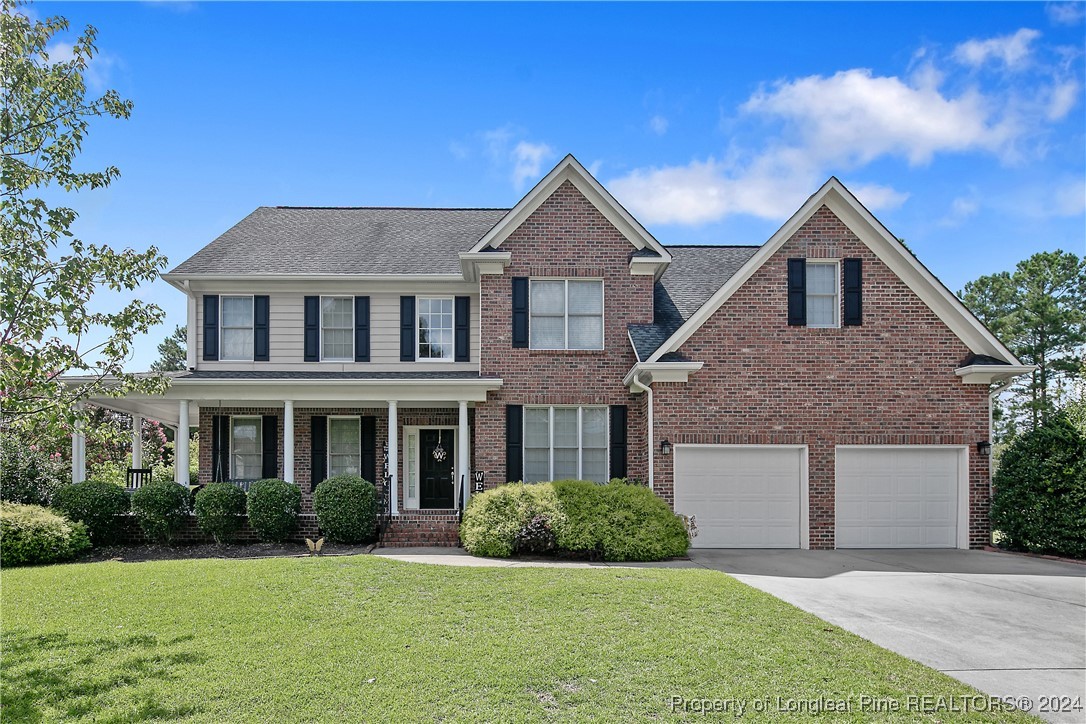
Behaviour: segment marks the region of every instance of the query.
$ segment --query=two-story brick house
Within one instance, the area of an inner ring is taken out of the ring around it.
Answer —
[[[474,490],[516,480],[632,478],[646,482],[680,512],[697,515],[700,533],[694,544],[713,547],[976,547],[987,543],[989,385],[1029,371],[835,179],[831,179],[762,246],[662,246],[570,155],[512,209],[260,208],[163,277],[188,299],[188,367],[161,397],[94,398],[96,403],[200,431],[200,483],[279,477],[301,486],[306,511],[315,485],[331,474],[357,472],[389,493],[393,542],[455,543],[457,512]],[[77,439],[74,477],[83,475]]]

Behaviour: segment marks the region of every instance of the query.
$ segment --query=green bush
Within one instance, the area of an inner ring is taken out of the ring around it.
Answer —
[[[187,488],[174,482],[154,481],[135,490],[131,495],[131,509],[146,537],[150,540],[168,544],[183,525],[189,512],[189,493]]]
[[[297,528],[297,518],[301,509],[301,492],[299,486],[277,479],[265,479],[253,483],[249,488],[247,509],[250,525],[263,540],[276,542],[286,540]]]
[[[57,489],[70,480],[70,470],[58,453],[51,455],[21,439],[19,434],[11,430],[0,431],[0,500],[29,505],[48,505]]]
[[[71,521],[41,506],[6,503],[0,503],[0,567],[50,563],[70,559],[90,548],[91,544],[84,525]]]
[[[213,537],[218,545],[228,542],[241,527],[245,516],[247,499],[245,492],[238,487],[229,483],[211,483],[198,491],[195,495],[193,507],[197,522],[201,530]]]
[[[71,520],[83,523],[86,527],[93,545],[107,545],[118,541],[122,521],[118,517],[128,512],[130,505],[129,497],[123,488],[110,482],[87,481],[80,483],[67,485],[60,488],[54,497],[52,506]]]
[[[471,554],[506,558],[517,553],[558,553],[614,561],[650,561],[685,555],[689,542],[687,532],[681,518],[673,513],[665,502],[646,487],[617,480],[604,484],[570,480],[551,483],[504,485],[472,497],[460,527],[461,542]]]
[[[1086,436],[1066,415],[1060,414],[1044,425],[1014,437],[1002,454],[999,468],[993,479],[994,492],[991,508],[992,527],[1002,535],[1001,545],[1009,549],[1082,558],[1086,558]]]
[[[332,540],[345,543],[357,543],[372,539],[375,531],[377,506],[375,486],[356,475],[339,475],[327,479],[319,484],[313,495],[313,506],[319,528]]]

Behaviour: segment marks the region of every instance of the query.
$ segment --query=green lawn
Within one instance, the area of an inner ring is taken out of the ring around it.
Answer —
[[[211,721],[380,721],[705,720],[701,714],[670,711],[668,698],[770,700],[768,713],[744,712],[743,721],[777,719],[776,699],[853,698],[853,720],[869,718],[858,710],[860,695],[906,702],[909,695],[954,696],[977,694],[966,685],[883,649],[719,573],[699,570],[621,569],[460,568],[428,566],[358,556],[314,559],[221,560],[81,564],[2,571],[2,701],[4,722],[73,719],[104,721],[172,720]],[[976,714],[877,714],[879,720],[985,721]],[[986,720],[1015,720],[1003,712]]]

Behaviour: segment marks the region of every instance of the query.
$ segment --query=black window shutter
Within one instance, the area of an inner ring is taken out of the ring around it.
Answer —
[[[203,360],[208,361],[216,361],[219,357],[219,347],[218,343],[219,331],[218,313],[219,309],[219,297],[215,295],[203,295]]]
[[[627,427],[628,409],[626,405],[610,405],[610,478],[627,478]]]
[[[512,348],[527,348],[529,344],[529,281],[527,277],[512,277]]]
[[[268,295],[255,295],[254,300],[254,361],[269,361],[269,352],[270,300]]]
[[[788,259],[787,265],[788,271],[787,275],[788,301],[788,324],[801,326],[806,325],[806,259]]]
[[[455,347],[455,362],[470,362],[470,298],[466,296],[456,296],[454,305]]]
[[[305,296],[304,301],[304,362],[319,362],[320,354],[320,296]]]
[[[370,362],[370,298],[366,296],[357,296],[354,298],[355,310],[355,362]]]
[[[415,314],[415,296],[401,296],[400,301],[400,361],[415,361],[416,357],[415,332],[416,323]]]
[[[278,478],[278,417],[274,415],[264,415],[262,419],[262,478]]]
[[[843,262],[843,323],[847,326],[857,326],[862,325],[862,260],[858,258],[845,258]]]
[[[523,407],[519,405],[506,405],[506,482],[517,482],[523,480]]]
[[[311,491],[327,478],[327,417],[313,415],[311,419]]]
[[[212,420],[212,482],[222,482],[228,480],[230,476],[229,459],[229,438],[230,418],[226,415],[213,415]]]
[[[372,416],[362,416],[360,425],[361,445],[361,461],[360,474],[366,481],[377,484],[376,425],[376,418]]]

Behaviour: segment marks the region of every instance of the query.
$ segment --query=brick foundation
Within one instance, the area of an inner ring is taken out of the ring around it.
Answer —
[[[392,518],[381,540],[382,545],[388,547],[427,546],[454,547],[459,545],[458,531],[459,525],[459,515],[457,511],[414,511]]]
[[[184,522],[182,528],[174,537],[174,544],[187,545],[214,543],[213,538],[200,530],[194,515],[189,515]],[[142,544],[148,542],[134,516],[125,514],[121,525],[120,542],[128,544]],[[297,532],[288,539],[294,542],[302,542],[307,537],[312,539],[320,536],[314,514],[304,513],[299,516]],[[260,541],[255,531],[250,527],[246,516],[241,529],[234,536],[232,540],[236,543],[255,543]]]

